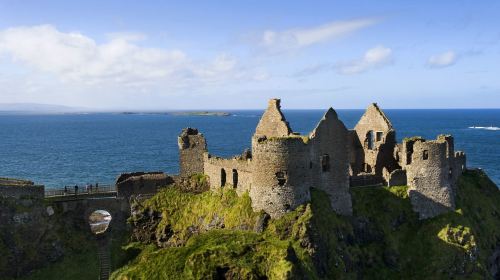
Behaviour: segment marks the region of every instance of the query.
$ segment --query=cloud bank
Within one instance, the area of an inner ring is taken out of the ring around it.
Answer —
[[[442,68],[450,66],[456,63],[456,62],[458,58],[457,54],[453,51],[448,51],[443,53],[435,55],[430,56],[427,62],[427,65],[432,68]]]
[[[14,61],[26,65],[35,70],[56,75],[63,81],[78,82],[92,85],[110,83],[125,86],[142,86],[159,82],[179,86],[189,83],[213,83],[225,79],[236,79],[246,75],[238,70],[236,59],[222,52],[211,61],[193,62],[183,50],[141,47],[137,42],[146,38],[142,34],[120,33],[112,34],[107,42],[99,44],[91,38],[77,32],[61,32],[51,25],[41,25],[29,27],[16,27],[0,31],[0,55],[5,54]]]
[[[364,18],[345,21],[335,21],[323,25],[307,28],[300,28],[281,31],[267,30],[263,33],[260,39],[260,46],[268,50],[276,52],[280,52],[303,48],[316,44],[336,39],[343,36],[347,35],[359,30],[373,25],[379,22],[379,19],[371,18]]]
[[[336,65],[337,73],[345,75],[349,75],[362,73],[372,69],[384,66],[390,64],[392,61],[392,49],[382,46],[377,46],[372,48],[365,52],[363,58],[346,62],[341,62]]]

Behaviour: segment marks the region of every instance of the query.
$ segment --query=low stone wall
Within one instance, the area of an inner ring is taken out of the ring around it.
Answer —
[[[128,198],[132,195],[156,193],[159,187],[167,186],[174,182],[173,178],[162,172],[136,172],[134,173],[128,173],[122,174],[117,178],[116,182],[117,196],[122,197]]]
[[[396,169],[389,174],[387,181],[387,186],[402,186],[407,185],[407,175],[405,170],[400,169]]]
[[[250,167],[251,159],[238,158],[238,157],[227,159],[211,156],[206,153],[204,156],[204,169],[205,173],[209,178],[211,189],[217,189],[223,187],[222,184],[225,180],[225,186],[230,186],[236,188],[238,195],[250,190],[252,179],[252,175]],[[223,174],[225,174],[225,179],[223,179]]]
[[[35,185],[33,182],[25,180],[13,179],[4,178],[0,178],[0,196],[4,197],[23,198],[44,198],[44,185]]]
[[[355,176],[351,176],[350,179],[350,187],[366,186],[377,185],[382,184],[383,182],[382,178],[379,176],[372,174],[364,174],[362,173]]]

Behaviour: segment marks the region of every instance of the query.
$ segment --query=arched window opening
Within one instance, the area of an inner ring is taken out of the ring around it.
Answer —
[[[90,228],[93,234],[103,234],[107,230],[112,219],[111,215],[108,211],[104,210],[97,210],[93,212],[92,212],[90,216],[88,221],[90,226]]]
[[[226,183],[226,173],[224,169],[221,169],[221,187],[224,187]]]
[[[236,169],[234,169],[232,170],[233,186],[235,188],[237,188],[238,184],[238,173]]]
[[[330,171],[330,162],[329,155],[327,154],[325,154],[320,157],[320,162],[322,169],[323,172],[327,172]]]

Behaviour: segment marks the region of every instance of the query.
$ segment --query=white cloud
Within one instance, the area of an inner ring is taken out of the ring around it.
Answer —
[[[365,52],[363,58],[347,62],[341,62],[336,65],[337,73],[347,75],[362,73],[374,68],[380,67],[388,64],[392,62],[392,49],[382,46],[377,46]]]
[[[281,31],[266,30],[262,35],[260,39],[260,45],[265,48],[272,51],[278,52],[301,48],[320,43],[339,38],[340,37],[375,24],[379,22],[379,20],[374,18],[362,18],[353,20],[332,22],[319,26],[307,28],[300,28]]]
[[[42,25],[30,27],[16,27],[0,31],[0,54],[6,54],[16,63],[20,63],[41,72],[54,74],[63,81],[82,83],[86,85],[105,84],[140,87],[151,84],[171,85],[177,87],[187,84],[209,83],[238,78],[246,74],[239,72],[236,59],[226,54],[219,55],[211,62],[203,61],[193,62],[183,50],[173,49],[151,48],[139,46],[136,41],[145,39],[144,35],[136,33],[117,33],[109,35],[109,41],[99,44],[91,38],[77,32],[62,32],[50,25]]]
[[[457,54],[453,51],[448,51],[443,53],[431,56],[427,61],[427,65],[432,68],[441,68],[450,66],[456,63],[456,62],[458,58]]]

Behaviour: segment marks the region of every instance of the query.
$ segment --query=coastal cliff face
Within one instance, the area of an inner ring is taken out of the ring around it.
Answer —
[[[61,241],[58,237],[53,225],[50,221],[51,217],[54,213],[52,208],[45,207],[42,199],[35,197],[23,196],[18,198],[14,197],[0,197],[0,275],[7,277],[15,277],[23,275],[26,272],[43,266],[48,263],[53,262],[61,258],[63,254],[63,245]]]
[[[425,279],[429,278],[438,279],[498,279],[500,263],[500,192],[484,173],[477,171],[467,171],[459,180],[456,199],[456,210],[427,220],[420,220],[412,210],[406,186],[390,187],[361,187],[352,189],[353,203],[353,217],[343,217],[334,213],[325,192],[311,189],[311,202],[301,206],[278,219],[270,219],[264,212],[253,212],[249,195],[238,196],[233,189],[198,194],[186,193],[174,187],[165,189],[149,200],[133,204],[130,221],[133,226],[132,242],[127,246],[128,250],[138,255],[126,265],[113,273],[112,279],[356,279]]]

